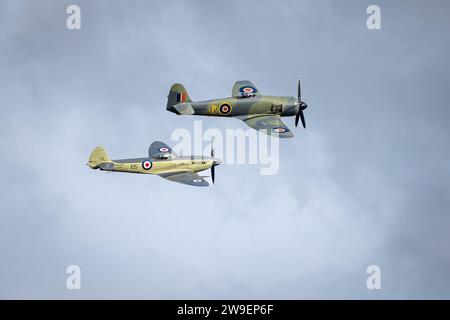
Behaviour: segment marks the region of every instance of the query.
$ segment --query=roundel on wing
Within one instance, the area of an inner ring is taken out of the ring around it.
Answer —
[[[231,105],[227,103],[223,103],[225,104],[220,105],[219,110],[221,114],[226,115],[230,113],[232,109]]]
[[[274,131],[277,133],[283,133],[287,131],[287,129],[282,127],[275,127],[277,128],[273,128],[273,132]]]
[[[170,151],[168,150],[170,149],[166,147],[163,147],[159,148],[159,151],[163,153]]]
[[[256,93],[257,91],[258,90],[254,87],[250,86],[244,86],[239,89],[239,90],[241,93],[245,93],[247,94],[252,93]]]
[[[152,162],[148,160],[144,160],[142,163],[142,168],[145,170],[150,170],[152,167]]]

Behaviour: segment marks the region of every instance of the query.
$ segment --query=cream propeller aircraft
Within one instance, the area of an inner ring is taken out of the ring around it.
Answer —
[[[211,147],[211,157],[201,156],[179,156],[175,154],[169,146],[162,142],[156,141],[151,144],[148,151],[148,157],[128,159],[110,160],[103,147],[99,146],[92,151],[87,164],[91,169],[99,169],[105,171],[121,172],[145,174],[153,174],[172,181],[184,184],[196,186],[207,186],[210,184],[205,180],[206,176],[199,176],[197,173],[211,168],[211,177],[213,184],[215,177],[215,166],[222,164],[219,159],[214,158],[214,151]]]

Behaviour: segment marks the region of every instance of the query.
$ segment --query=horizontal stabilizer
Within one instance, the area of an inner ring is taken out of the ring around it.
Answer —
[[[194,113],[194,109],[193,109],[191,104],[189,103],[181,103],[173,106],[177,113],[181,115],[193,115]]]

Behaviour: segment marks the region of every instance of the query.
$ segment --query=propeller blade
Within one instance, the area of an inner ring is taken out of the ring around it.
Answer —
[[[304,116],[303,111],[300,110],[298,115],[297,116],[297,117],[300,116],[303,127],[306,128],[306,124]],[[298,118],[296,118],[297,123],[298,122]]]
[[[215,167],[214,163],[212,167],[211,165],[211,175],[212,181],[214,184],[215,178]]]
[[[306,128],[306,124],[305,119],[303,112],[307,107],[307,104],[301,100],[301,82],[299,79],[298,84],[298,104],[299,109],[295,119],[295,125],[297,128],[298,124],[300,118],[302,123],[302,124],[304,128]]]

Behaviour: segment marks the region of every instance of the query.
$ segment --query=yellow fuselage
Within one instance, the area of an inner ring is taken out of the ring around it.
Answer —
[[[108,171],[126,172],[130,173],[153,174],[160,174],[178,172],[189,170],[196,172],[203,171],[210,168],[213,164],[213,159],[206,158],[204,159],[196,159],[184,158],[182,159],[160,160],[155,160],[145,159],[133,161],[125,160],[112,160],[112,167]],[[150,169],[144,169],[144,163],[146,161],[151,163]]]

